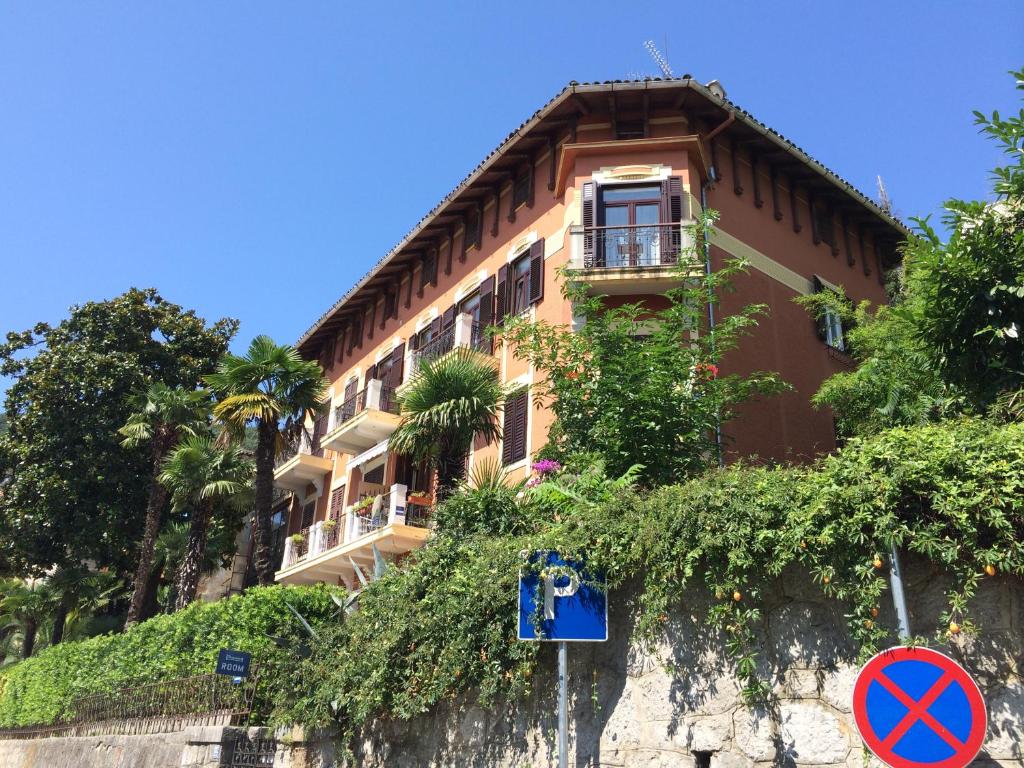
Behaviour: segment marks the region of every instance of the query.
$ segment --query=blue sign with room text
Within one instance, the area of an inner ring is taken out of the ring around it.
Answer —
[[[248,676],[251,659],[251,654],[247,652],[221,649],[218,656],[215,674],[228,675],[234,677],[244,677]]]

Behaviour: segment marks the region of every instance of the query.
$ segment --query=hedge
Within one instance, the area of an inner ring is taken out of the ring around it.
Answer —
[[[0,728],[50,723],[70,711],[72,700],[85,695],[110,692],[124,687],[212,672],[220,648],[250,651],[260,672],[254,719],[259,722],[269,717],[274,692],[297,661],[296,646],[310,639],[288,606],[292,606],[316,628],[336,620],[338,608],[330,596],[334,588],[318,585],[295,587],[274,586],[250,589],[242,595],[211,603],[196,603],[177,613],[152,618],[120,634],[105,635],[78,642],[68,642],[51,647],[4,670],[0,690]],[[278,647],[269,635],[284,639],[286,648]]]

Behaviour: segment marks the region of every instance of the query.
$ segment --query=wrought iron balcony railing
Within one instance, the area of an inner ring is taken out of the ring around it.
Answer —
[[[324,453],[324,449],[320,446],[320,436],[317,434],[315,438],[303,429],[298,436],[290,438],[287,442],[285,447],[277,456],[275,460],[275,468],[284,464],[300,453],[313,456],[322,457]]]
[[[334,428],[339,427],[368,408],[374,406],[373,398],[368,396],[369,387],[348,398],[335,408],[334,421]],[[394,388],[386,385],[381,384],[379,398],[376,404],[376,409],[382,411],[394,414],[398,414],[398,407]]]
[[[437,359],[443,356],[449,352],[454,348],[455,338],[455,329],[452,327],[441,332],[414,353],[414,361],[417,368],[424,362]]]
[[[681,224],[666,224],[596,227],[577,230],[582,237],[582,267],[588,269],[671,266],[678,263],[683,242]]]

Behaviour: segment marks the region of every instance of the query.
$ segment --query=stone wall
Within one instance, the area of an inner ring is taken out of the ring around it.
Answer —
[[[667,623],[668,639],[659,649],[642,650],[629,643],[631,604],[620,596],[612,595],[610,642],[602,644],[578,644],[570,647],[570,764],[576,768],[651,766],[846,766],[853,768],[876,764],[865,756],[851,716],[851,695],[857,668],[841,605],[827,601],[804,573],[787,573],[766,597],[766,609],[759,630],[761,673],[774,689],[768,706],[751,708],[744,704],[720,636],[702,627],[697,617],[706,615],[700,597],[687,593]],[[356,765],[369,767],[484,766],[534,768],[556,764],[557,721],[553,647],[547,647],[533,698],[488,710],[475,706],[471,699],[451,702],[436,713],[414,721],[381,723],[367,731],[358,747]],[[989,732],[977,765],[1024,765],[1024,585],[1013,578],[986,578],[973,608],[982,628],[977,638],[958,637],[952,645],[935,646],[962,662],[979,680],[989,711]],[[943,604],[944,575],[925,563],[909,563],[907,583],[913,631],[921,635],[933,636]],[[340,764],[333,743],[310,745],[311,765],[323,768]],[[890,604],[881,606],[879,621],[895,626]]]
[[[182,726],[174,721],[168,721],[143,734],[110,734],[0,740],[0,768],[219,768],[229,753],[234,736],[247,729],[230,726]],[[274,764],[286,763],[288,755],[283,747]],[[264,729],[248,729],[251,736],[270,736]]]

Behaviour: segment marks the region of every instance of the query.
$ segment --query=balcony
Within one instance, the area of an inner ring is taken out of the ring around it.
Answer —
[[[335,521],[320,521],[303,530],[300,536],[286,538],[281,570],[276,575],[276,581],[291,584],[323,582],[335,583],[339,577],[349,588],[358,588],[359,581],[353,564],[357,565],[367,579],[374,571],[374,545],[385,557],[403,554],[421,547],[430,534],[432,508],[429,500],[409,494],[405,485],[396,484],[384,493],[369,495],[347,509],[343,518]]]
[[[440,359],[457,348],[469,348],[486,355],[492,354],[492,342],[486,333],[486,329],[469,314],[463,313],[456,316],[453,325],[432,339],[420,349],[410,351],[406,353],[404,384],[408,383],[423,363]]]
[[[293,440],[277,458],[274,475],[274,484],[279,488],[302,494],[310,483],[316,486],[318,493],[322,492],[323,476],[332,469],[332,461],[324,457],[322,442],[317,436],[312,436],[303,429],[297,440]]]
[[[582,280],[590,285],[592,294],[603,295],[657,294],[679,286],[679,260],[694,259],[694,268],[700,268],[701,264],[694,252],[694,237],[688,227],[693,224],[683,223],[584,228],[576,226],[570,229],[571,257],[570,266]]]
[[[364,390],[353,395],[335,408],[333,414],[333,426],[322,438],[321,445],[340,453],[356,455],[388,438],[400,422],[397,403],[394,390],[377,379],[371,379]]]

